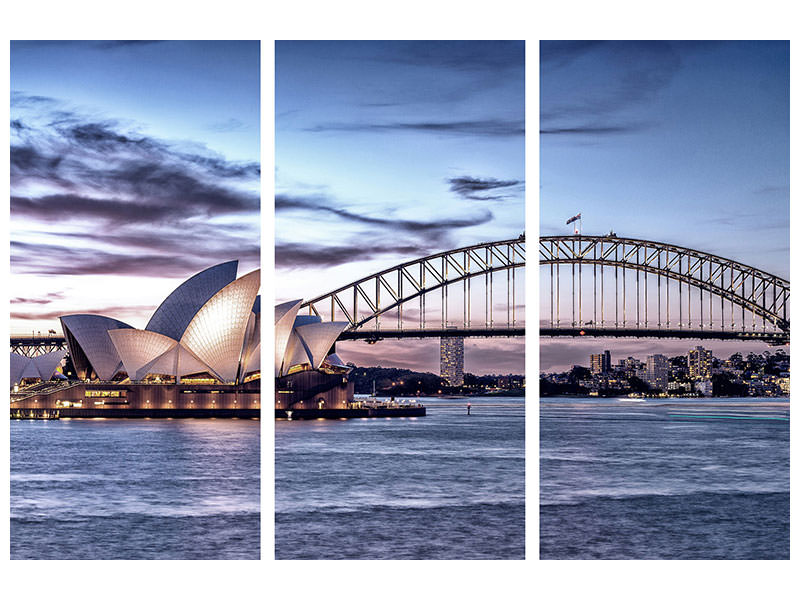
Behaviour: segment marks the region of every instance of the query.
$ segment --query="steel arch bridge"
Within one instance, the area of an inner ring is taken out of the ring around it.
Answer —
[[[34,335],[18,335],[10,337],[10,351],[30,358],[54,351],[67,349],[66,341],[63,336],[55,335]]]
[[[540,288],[541,303],[549,314],[542,315],[540,334],[546,336],[676,337],[681,338],[759,340],[778,346],[789,342],[789,281],[756,268],[705,252],[665,243],[621,237],[610,234],[605,236],[570,235],[541,237],[539,241],[539,270],[549,268],[549,274],[542,273]]]
[[[524,336],[524,304],[518,304],[520,297],[524,298],[524,283],[518,281],[518,271],[525,268],[525,234],[514,239],[482,243],[411,260],[371,275],[305,302],[300,309],[326,320],[347,320],[349,324],[338,340],[361,339],[372,342],[387,338]],[[494,303],[500,299],[500,308]]]

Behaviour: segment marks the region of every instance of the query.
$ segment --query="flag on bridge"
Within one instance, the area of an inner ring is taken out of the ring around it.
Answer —
[[[581,213],[578,213],[578,214],[570,218],[566,221],[566,224],[569,224],[577,220],[581,219]]]

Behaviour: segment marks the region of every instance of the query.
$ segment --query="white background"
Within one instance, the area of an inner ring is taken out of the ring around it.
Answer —
[[[538,228],[538,40],[543,39],[791,39],[799,30],[790,2],[764,1],[757,3],[683,1],[662,2],[580,1],[543,4],[505,1],[419,2],[298,1],[294,3],[242,2],[180,2],[141,0],[135,2],[37,1],[4,5],[0,14],[3,31],[0,92],[4,123],[9,124],[9,39],[258,39],[262,41],[262,289],[266,307],[273,290],[273,115],[273,40],[278,39],[523,39],[527,41],[527,212],[526,230],[532,239]],[[534,327],[527,330],[528,411],[526,419],[527,561],[273,561],[273,419],[262,419],[262,561],[9,561],[8,427],[1,427],[0,451],[6,470],[0,477],[2,588],[7,598],[108,598],[292,598],[449,599],[584,598],[691,598],[785,598],[798,593],[796,561],[538,561],[538,413],[537,409],[538,337]],[[8,207],[9,153],[1,152],[4,212],[0,220],[3,281],[9,281]],[[799,243],[792,243],[791,281],[797,281]],[[526,298],[539,298],[536,277],[527,277]],[[792,82],[797,81],[797,54],[794,41],[791,48]],[[798,556],[796,526],[791,534],[792,557]],[[271,398],[271,378],[264,378],[263,394]],[[1,147],[8,148],[8,125],[2,129]],[[0,381],[8,380],[8,364],[2,360]],[[792,515],[799,515],[797,493],[792,494]],[[8,338],[8,319],[3,319],[0,334]],[[792,465],[797,465],[796,440],[792,442]],[[264,340],[273,340],[265,320]],[[792,142],[796,141],[796,119],[792,120]],[[2,285],[6,303],[13,291]],[[798,230],[795,211],[791,211],[794,232]],[[797,158],[792,154],[792,173],[796,173]]]

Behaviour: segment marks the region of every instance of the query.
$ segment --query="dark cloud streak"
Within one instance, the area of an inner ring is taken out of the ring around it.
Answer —
[[[327,212],[350,222],[382,226],[395,231],[403,231],[409,233],[434,234],[438,235],[450,229],[470,227],[487,223],[493,219],[492,213],[487,210],[470,217],[451,219],[442,219],[434,221],[419,221],[368,216],[352,212],[336,206],[327,199],[317,196],[300,197],[283,194],[278,194],[275,198],[275,212],[290,210],[306,210],[314,212]]]
[[[275,248],[275,263],[276,269],[288,269],[332,267],[354,262],[367,261],[389,255],[396,255],[405,259],[410,256],[424,256],[430,252],[429,248],[412,244],[405,244],[363,247],[356,243],[337,246],[331,246],[316,244],[290,243],[283,243],[277,242]]]
[[[614,135],[635,133],[647,129],[650,125],[642,123],[631,123],[626,125],[588,126],[558,127],[540,129],[540,135],[590,135],[594,136],[603,135]]]
[[[522,136],[525,132],[525,126],[524,121],[516,120],[487,119],[483,120],[457,121],[432,121],[401,123],[338,123],[322,124],[304,129],[312,133],[335,132],[347,132],[384,133],[407,132],[485,137],[503,137]]]
[[[66,296],[61,292],[53,292],[48,294],[43,298],[29,298],[17,297],[10,300],[10,304],[35,304],[39,305],[52,303],[54,301],[61,300]]]
[[[466,199],[480,201],[490,201],[506,199],[509,196],[501,195],[486,195],[485,192],[502,189],[514,188],[521,185],[523,181],[517,180],[500,180],[492,178],[481,178],[466,176],[460,176],[446,180],[450,185],[450,190],[462,197]]]

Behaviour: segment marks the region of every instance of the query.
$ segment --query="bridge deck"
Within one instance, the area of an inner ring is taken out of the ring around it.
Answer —
[[[619,328],[563,327],[561,328],[540,328],[541,337],[559,337],[563,336],[582,337],[641,337],[658,338],[734,340],[745,341],[749,340],[765,342],[772,345],[784,345],[789,343],[789,335],[783,332],[727,330],[708,330],[633,328]]]

